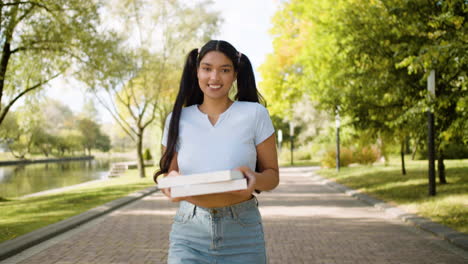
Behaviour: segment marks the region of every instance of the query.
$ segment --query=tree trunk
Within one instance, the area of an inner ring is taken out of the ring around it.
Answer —
[[[402,140],[401,143],[401,152],[400,150],[401,158],[401,163],[402,175],[406,175],[405,160],[405,140]]]
[[[145,173],[143,155],[143,149],[142,145],[143,137],[143,130],[141,129],[139,129],[137,137],[137,167],[139,172],[139,176],[142,178],[144,178],[146,177]]]
[[[411,157],[411,160],[415,160],[415,158],[417,151],[418,144],[416,142],[414,148],[415,149],[413,149]]]
[[[437,163],[438,167],[438,171],[439,183],[441,184],[445,184],[447,183],[445,175],[445,167],[444,162],[443,149],[439,150],[438,161]]]
[[[407,136],[405,138],[405,154],[410,154],[412,153],[411,151],[411,147],[410,138],[411,137]]]
[[[388,166],[389,165],[389,161],[388,154],[386,148],[386,143],[385,143],[383,138],[381,135],[380,140],[381,154],[384,158],[384,166]]]
[[[2,33],[2,37],[4,37],[4,43],[2,49],[2,54],[0,62],[0,110],[1,108],[3,113],[4,111],[3,107],[8,104],[2,102],[4,92],[7,69],[11,55],[12,55],[11,50],[11,43],[13,36],[14,31],[17,21],[16,22],[17,17],[18,7],[16,4],[12,9],[10,15],[10,23],[6,25],[1,25],[5,27],[1,30],[6,32],[4,36]],[[2,114],[4,115],[0,115],[0,124],[2,123],[7,113]]]

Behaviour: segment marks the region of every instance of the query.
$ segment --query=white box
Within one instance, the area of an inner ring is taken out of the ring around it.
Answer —
[[[247,189],[247,181],[244,177],[243,179],[238,179],[219,182],[203,183],[199,184],[183,185],[179,186],[171,187],[171,197],[175,198],[176,197],[193,196],[205,194],[219,193],[223,192],[239,190]]]
[[[239,171],[224,170],[222,171],[217,171],[205,173],[185,175],[169,177],[165,177],[161,179],[158,179],[158,188],[167,188],[171,187],[188,185],[206,183],[219,182],[238,179],[243,179],[244,175]]]

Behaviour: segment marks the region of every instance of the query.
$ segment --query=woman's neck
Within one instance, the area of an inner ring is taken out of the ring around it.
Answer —
[[[199,107],[199,109],[204,113],[210,116],[218,116],[224,112],[232,105],[233,101],[231,101],[228,97],[224,100],[213,100],[205,97],[203,102]]]

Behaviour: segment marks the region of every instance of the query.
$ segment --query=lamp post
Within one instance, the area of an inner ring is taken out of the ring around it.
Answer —
[[[436,196],[435,170],[435,145],[434,140],[435,142],[434,116],[434,112],[433,114],[430,108],[429,108],[427,113],[428,117],[428,177],[429,185],[428,190],[429,196]],[[431,70],[427,80],[427,86],[429,93],[429,101],[432,103],[435,99],[435,71]]]
[[[291,149],[290,153],[291,151],[291,165],[293,165],[293,158],[294,142],[294,123],[292,121],[289,123],[290,131],[290,137]]]
[[[281,152],[281,145],[283,140],[283,136],[282,131],[280,128],[278,131],[278,136],[277,134],[278,138],[278,144],[279,152]]]
[[[340,118],[338,110],[338,108],[337,106],[335,119],[336,127],[336,169],[339,173],[340,169]]]

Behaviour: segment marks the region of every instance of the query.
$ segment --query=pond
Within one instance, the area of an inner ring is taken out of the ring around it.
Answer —
[[[51,163],[42,163],[22,165],[0,166],[0,197],[8,198],[12,198],[43,191],[77,184],[93,180],[103,179],[107,178],[107,174],[111,163],[121,161],[107,159],[76,161],[70,161]]]

